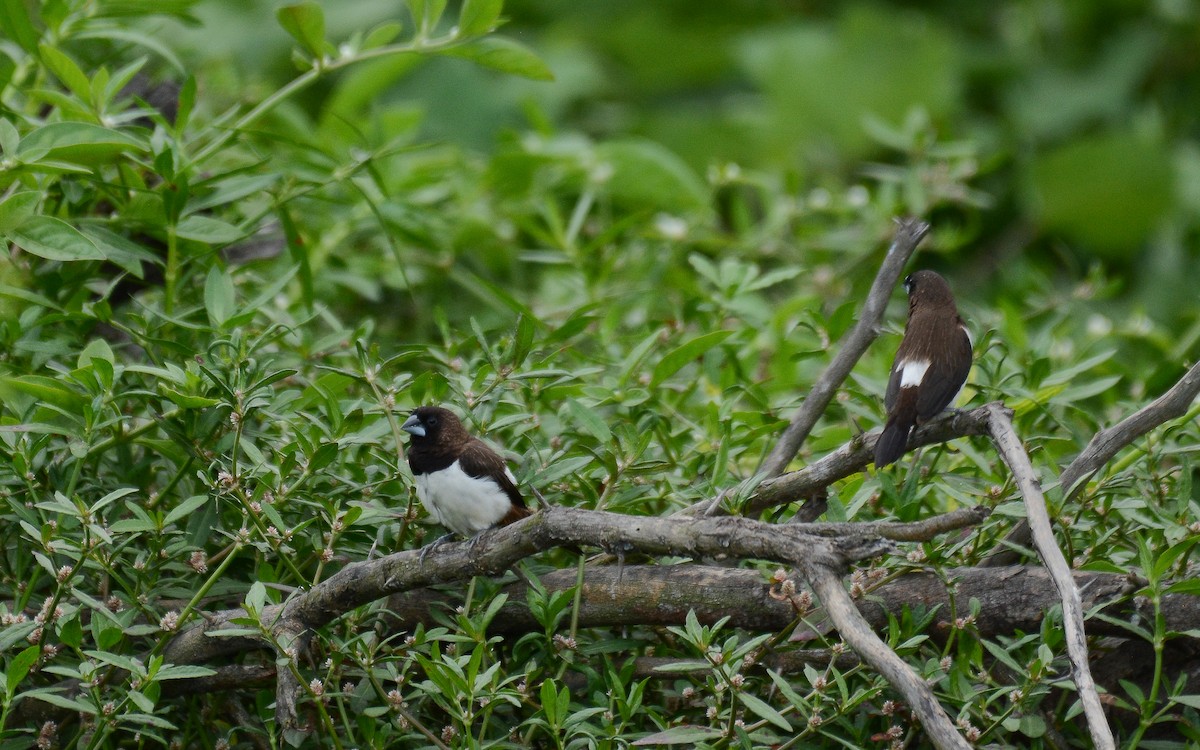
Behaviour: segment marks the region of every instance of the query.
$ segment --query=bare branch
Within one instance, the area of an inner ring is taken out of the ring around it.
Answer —
[[[548,508],[516,524],[489,532],[469,543],[449,544],[429,551],[423,563],[417,550],[404,551],[377,560],[353,563],[309,591],[294,596],[282,606],[265,608],[259,615],[291,669],[281,670],[277,686],[276,719],[285,733],[305,732],[295,707],[305,691],[295,666],[313,631],[355,607],[397,592],[504,570],[530,554],[555,546],[595,545],[658,554],[771,560],[797,567],[806,577],[844,569],[849,562],[866,559],[891,550],[892,543],[858,524],[822,525],[816,534],[805,525],[775,525],[737,517],[713,519],[634,517],[604,512],[559,507]],[[217,617],[176,637],[165,652],[166,659],[179,664],[215,632],[230,627],[236,614]],[[931,525],[922,523],[914,531],[890,523],[880,528],[908,537],[933,533]]]
[[[746,516],[754,516],[769,508],[806,498],[842,479],[864,470],[873,461],[874,447],[879,435],[878,431],[855,437],[831,453],[800,469],[763,482],[753,492],[742,509]],[[988,434],[989,404],[969,411],[948,410],[930,422],[918,427],[910,438],[909,449],[934,444],[940,444],[959,437]],[[721,515],[719,498],[713,498],[696,504],[686,509],[681,515]]]
[[[1200,392],[1200,362],[1197,362],[1179,381],[1160,397],[1112,427],[1099,431],[1084,449],[1060,475],[1059,482],[1065,500],[1069,501],[1083,486],[1082,481],[1101,468],[1121,450],[1146,433],[1171,420],[1183,416]],[[985,566],[999,566],[1013,564],[1020,558],[1014,547],[1028,546],[1031,536],[1028,522],[1022,519],[1006,536],[1000,544],[981,564]]]
[[[1033,467],[1012,425],[1009,411],[992,405],[991,432],[997,449],[1011,471],[1024,498],[1026,513],[1038,553],[1055,583],[1061,597],[1064,629],[1074,679],[1095,747],[1105,750],[1115,749],[1115,742],[1091,675],[1081,599],[1069,566],[1055,542],[1044,497]]]
[[[917,715],[924,729],[937,748],[959,748],[965,750],[972,747],[960,734],[951,720],[937,702],[930,686],[882,641],[858,611],[844,587],[840,576],[832,569],[818,568],[808,575],[809,582],[840,634],[859,656],[890,682],[902,695],[910,707]]]
[[[771,594],[772,586],[760,570],[685,564],[588,568],[581,593],[578,627],[683,625],[690,610],[706,625],[728,617],[730,627],[753,632],[778,632],[791,625],[797,613],[786,598]],[[977,600],[980,606],[969,627],[982,638],[1036,631],[1059,598],[1048,572],[1038,565],[1000,568],[951,568],[941,572],[914,571],[869,590],[855,605],[877,632],[917,603],[926,610],[938,610],[925,632],[940,642],[951,633],[966,601]],[[1074,571],[1084,610],[1095,613],[1088,623],[1090,634],[1130,638],[1129,623],[1162,617],[1166,630],[1181,633],[1194,632],[1200,617],[1200,596],[1167,593],[1157,605],[1145,598],[1130,596],[1141,585],[1120,574]],[[387,599],[387,625],[393,632],[410,632],[419,625],[435,626],[435,613],[461,604],[461,596],[442,589],[424,588],[399,593]],[[187,695],[267,686],[276,678],[274,665],[217,666],[215,676],[164,682],[164,695]],[[520,580],[501,589],[508,599],[489,627],[489,634],[512,638],[544,629],[527,606],[528,585]],[[265,642],[244,638],[209,638],[194,642],[208,649],[186,652],[192,663],[208,663],[244,651],[268,648]],[[797,649],[764,656],[762,665],[783,673],[799,671],[804,664],[831,660],[828,649]],[[37,700],[21,701],[14,713],[22,721],[64,720],[72,711]],[[552,594],[573,589],[577,575],[575,568],[546,572],[539,584]],[[1123,647],[1120,679],[1137,680],[1154,670],[1153,652],[1147,660],[1131,660]],[[78,680],[66,680],[54,686],[63,695],[72,697],[80,690]],[[1173,674],[1195,672],[1192,657],[1174,664]],[[850,668],[858,659],[848,652],[836,657],[839,669]],[[654,667],[674,660],[638,659],[648,677]],[[211,615],[213,623],[245,615],[240,609]],[[240,644],[240,649],[229,649],[229,640]],[[176,658],[187,650],[172,648]]]
[[[730,626],[753,632],[779,631],[790,626],[797,613],[789,600],[772,593],[772,585],[760,570],[687,564],[588,568],[580,595],[579,628],[614,626],[666,626],[683,624],[690,610],[706,625],[728,617]],[[968,601],[978,600],[981,606],[970,627],[984,638],[1034,631],[1042,625],[1046,612],[1060,602],[1050,575],[1040,566],[1015,566],[1004,568],[950,568],[943,575],[917,570],[871,589],[855,604],[872,627],[879,630],[916,603],[927,610],[938,609],[926,632],[939,639],[949,634]],[[1086,611],[1101,610],[1110,621],[1092,619],[1088,625],[1098,634],[1127,638],[1130,632],[1119,623],[1157,616],[1150,601],[1129,598],[1135,587],[1125,575],[1075,571],[1074,577]],[[433,626],[435,613],[460,604],[460,596],[439,590],[419,589],[391,596],[387,608],[398,631],[410,631],[418,625]],[[513,637],[544,629],[527,606],[528,584],[516,581],[502,589],[509,599],[489,627],[489,633]],[[1200,615],[1200,597],[1184,594],[1165,595],[1158,612],[1169,631],[1193,630]],[[546,573],[538,581],[550,594],[574,588],[577,570],[565,569]]]
[[[873,283],[860,317],[854,328],[842,338],[838,353],[813,386],[775,446],[759,469],[759,476],[774,477],[782,474],[818,421],[841,385],[863,354],[878,335],[879,327],[891,295],[904,268],[919,243],[929,230],[929,224],[916,219],[898,220],[897,232]]]

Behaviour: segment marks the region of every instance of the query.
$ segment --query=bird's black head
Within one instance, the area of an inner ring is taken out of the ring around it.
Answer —
[[[457,416],[452,412],[444,408],[436,406],[423,406],[414,410],[406,421],[402,424],[402,429],[412,435],[414,442],[427,440],[454,443],[468,438],[466,431]]]
[[[948,307],[948,310],[956,313],[956,306],[953,294],[944,278],[934,271],[926,270],[920,270],[906,276],[903,283],[904,287],[910,298],[910,312],[919,305],[923,307],[931,306]]]

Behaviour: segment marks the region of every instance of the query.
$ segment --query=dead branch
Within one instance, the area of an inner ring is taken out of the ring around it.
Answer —
[[[1064,556],[1055,542],[1044,497],[1034,469],[1012,425],[1009,411],[993,405],[990,423],[992,437],[999,453],[1010,469],[1024,498],[1026,513],[1038,553],[1053,579],[1062,601],[1064,630],[1074,678],[1095,747],[1105,750],[1115,749],[1115,742],[1091,675],[1081,599]]]
[[[759,470],[759,476],[774,477],[782,474],[822,415],[839,387],[849,375],[854,366],[877,336],[886,307],[903,269],[919,243],[929,230],[929,224],[912,218],[898,220],[896,234],[872,285],[858,322],[841,340],[838,353],[813,385],[804,401]]]
[[[353,608],[393,593],[505,570],[523,558],[550,547],[589,545],[663,555],[723,557],[770,560],[798,568],[817,592],[836,597],[825,578],[845,569],[849,563],[884,554],[894,545],[880,534],[864,532],[861,524],[825,525],[815,534],[804,525],[779,526],[742,518],[702,519],[638,517],[569,508],[547,508],[527,520],[490,532],[473,543],[448,544],[431,551],[422,564],[418,551],[408,550],[376,560],[352,564],[312,589],[294,596],[281,606],[265,608],[258,618],[270,631],[282,662],[276,688],[278,724],[290,735],[307,732],[296,709],[306,690],[300,678],[299,657],[305,651],[313,631]],[[231,621],[245,614],[236,611],[213,616],[205,623],[180,634],[168,646],[164,656],[173,663],[188,663],[214,632],[234,626]],[[896,665],[873,654],[865,658],[886,669],[888,677],[905,680],[900,688],[925,724],[941,727],[950,723],[929,693],[927,699],[911,694],[916,674],[898,678]],[[852,631],[857,642],[870,644],[861,634],[866,625],[857,613],[826,603],[831,618],[841,632]],[[923,536],[936,533],[937,525],[924,524],[920,533],[888,525],[881,527],[894,534]],[[967,516],[959,516],[953,523],[964,523]],[[837,579],[837,589],[848,598]]]
[[[591,568],[586,571],[580,598],[579,627],[683,625],[690,610],[706,625],[728,617],[729,627],[751,632],[778,632],[790,626],[797,613],[787,599],[773,596],[768,574],[756,569],[681,564]],[[916,570],[875,587],[854,602],[873,629],[883,630],[907,608],[921,612],[936,611],[925,632],[939,642],[960,626],[985,639],[1039,630],[1046,613],[1059,603],[1059,596],[1047,571],[1038,565],[999,568],[952,568],[941,572]],[[1122,645],[1131,643],[1128,623],[1151,621],[1160,614],[1168,631],[1184,634],[1200,631],[1200,595],[1166,594],[1157,614],[1150,599],[1132,596],[1139,584],[1119,574],[1074,571],[1084,610],[1093,613],[1087,624],[1092,635],[1119,638]],[[439,623],[436,615],[461,604],[461,592],[422,587],[396,594],[387,599],[387,628],[393,633],[408,633],[420,625],[432,627]],[[164,682],[164,695],[186,695],[260,687],[274,681],[273,665],[215,667],[217,676]],[[512,638],[544,629],[527,607],[528,584],[519,580],[501,589],[508,599],[489,627],[489,634]],[[798,649],[763,655],[762,665],[782,673],[798,672],[804,664],[827,663],[836,657],[839,669],[850,668],[858,659],[849,652],[834,656],[826,649]],[[268,649],[266,642],[247,638],[209,638],[194,642],[193,663],[209,663],[244,651]],[[71,711],[39,701],[21,701],[16,712],[22,721],[63,721]],[[1120,679],[1143,680],[1153,669],[1153,652],[1144,659],[1131,658],[1128,646],[1119,647]],[[541,575],[539,583],[551,594],[574,588],[577,570],[561,569]],[[651,676],[654,667],[677,660],[638,658],[641,676]],[[77,680],[58,683],[59,693],[72,696],[78,688]],[[246,614],[240,609],[211,615],[214,623]],[[969,623],[958,623],[974,599],[980,607]],[[172,646],[177,659],[183,654]]]
[[[1079,455],[1070,463],[1060,476],[1059,483],[1065,502],[1073,498],[1083,486],[1082,481],[1089,477],[1111,460],[1121,450],[1143,435],[1169,421],[1183,416],[1200,392],[1200,361],[1167,391],[1148,405],[1111,427],[1098,432]],[[1000,566],[1014,564],[1020,558],[1014,547],[1027,547],[1031,540],[1029,523],[1022,519],[981,564],[987,566]]]
[[[691,610],[703,624],[729,618],[729,626],[752,632],[779,631],[789,626],[797,613],[788,600],[771,596],[772,584],[761,570],[687,564],[590,568],[586,571],[580,598],[578,627],[681,625]],[[950,568],[940,575],[931,571],[914,571],[870,589],[856,605],[874,629],[887,628],[889,617],[900,617],[906,607],[923,611],[937,610],[927,632],[938,639],[957,627],[967,627],[984,639],[1038,630],[1047,612],[1061,602],[1048,572],[1040,566],[1014,566],[1003,568]],[[1106,616],[1088,620],[1093,634],[1127,638],[1131,634],[1121,623],[1147,621],[1156,617],[1151,601],[1131,596],[1137,586],[1123,575],[1076,571],[1074,577],[1085,610]],[[405,633],[420,625],[431,627],[437,623],[436,613],[461,604],[459,593],[426,588],[398,593],[387,600],[393,629]],[[509,598],[489,628],[489,634],[514,637],[544,629],[526,606],[527,583],[513,582],[501,590]],[[1199,630],[1200,596],[1170,593],[1161,600],[1161,615],[1168,630],[1181,633]],[[576,582],[576,570],[564,569],[542,575],[538,581],[551,594],[572,589]],[[981,606],[969,625],[956,623],[967,611],[970,600],[977,600]]]
[[[873,461],[874,447],[879,435],[878,431],[857,436],[822,458],[798,470],[765,481],[757,487],[743,506],[743,513],[748,516],[754,516],[769,508],[806,498],[842,479],[864,470]],[[909,449],[947,442],[955,438],[988,434],[989,409],[994,405],[990,404],[967,411],[951,410],[915,430],[909,442]],[[686,510],[685,515],[721,515],[719,497],[695,504]]]
[[[807,575],[809,582],[831,620],[835,622],[839,633],[858,655],[889,681],[901,694],[920,719],[921,724],[936,748],[957,748],[968,749],[972,746],[964,739],[949,717],[937,702],[929,685],[909,667],[907,663],[880,638],[861,615],[843,585],[840,575],[834,569],[819,569]]]

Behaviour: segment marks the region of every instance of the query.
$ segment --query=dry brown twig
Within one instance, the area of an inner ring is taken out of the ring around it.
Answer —
[[[1200,392],[1200,361],[1191,367],[1171,388],[1151,403],[1122,420],[1118,424],[1097,433],[1083,450],[1060,475],[1059,483],[1065,503],[1071,501],[1084,485],[1082,481],[1091,476],[1136,439],[1167,422],[1183,416]],[[1021,557],[1013,548],[1027,546],[1031,539],[1029,523],[1022,520],[1009,532],[1001,543],[980,565],[987,566],[1013,565]]]
[[[1081,598],[1065,558],[1055,541],[1045,500],[1033,466],[1012,425],[1010,411],[997,407],[991,407],[990,431],[998,452],[1009,467],[1025,501],[1026,515],[1037,551],[1059,591],[1062,607],[1064,630],[1074,679],[1094,745],[1101,750],[1115,750],[1115,741],[1105,715],[1096,686],[1091,675]]]

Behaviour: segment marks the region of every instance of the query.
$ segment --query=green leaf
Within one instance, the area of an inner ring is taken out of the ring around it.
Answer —
[[[82,626],[77,615],[60,624],[58,630],[58,634],[63,643],[74,649],[78,649],[82,644]]]
[[[742,691],[738,693],[737,698],[745,707],[759,717],[768,721],[786,732],[792,732],[793,728],[785,718],[776,710],[764,701],[750,693]]]
[[[176,227],[176,233],[179,237],[200,242],[223,245],[236,241],[244,237],[246,232],[227,222],[207,216],[193,215],[182,220]]]
[[[70,412],[78,412],[86,401],[84,397],[59,381],[48,377],[34,375],[0,377],[0,399],[8,401],[13,390],[33,397],[39,401],[47,402]]]
[[[143,263],[162,265],[164,260],[134,241],[100,226],[92,224],[82,224],[78,229],[97,246],[107,259],[138,278],[144,278]]]
[[[157,671],[154,676],[155,681],[178,679],[192,679],[210,676],[218,673],[214,669],[196,665],[167,665]]]
[[[494,29],[496,25],[503,6],[503,0],[464,0],[460,14],[458,26],[460,36],[474,36],[488,33]]]
[[[256,614],[261,613],[267,602],[267,593],[264,584],[260,581],[255,581],[251,586],[246,595],[245,604],[247,611]]]
[[[123,519],[113,523],[109,526],[109,530],[115,534],[133,534],[156,531],[158,530],[157,525],[150,521],[142,519]]]
[[[441,17],[446,6],[446,0],[406,0],[411,14],[422,35],[427,35],[433,31]]]
[[[89,509],[91,513],[96,514],[108,505],[117,500],[140,491],[135,487],[124,487],[108,493],[99,500],[92,504]]]
[[[7,694],[10,696],[14,695],[19,684],[28,674],[33,665],[37,660],[41,650],[38,645],[28,647],[15,656],[9,663],[5,674],[6,676]]]
[[[36,699],[73,712],[79,712],[84,714],[93,715],[97,713],[96,707],[92,705],[60,695],[52,691],[59,688],[47,688],[28,691],[22,694],[25,699]]]
[[[23,163],[32,163],[47,159],[85,165],[92,165],[111,162],[120,154],[131,152],[143,152],[147,150],[146,144],[123,132],[84,122],[59,122],[46,125],[33,131],[25,136],[20,145],[17,156]]]
[[[554,81],[554,75],[547,65],[531,50],[518,42],[502,37],[490,36],[474,42],[445,50],[443,54],[468,59],[480,65],[503,72],[541,81]]]
[[[37,52],[38,46],[39,34],[36,30],[29,15],[31,7],[36,8],[38,4],[28,4],[23,0],[0,0],[0,28],[27,52],[33,54]]]
[[[66,222],[50,216],[35,215],[26,219],[14,230],[8,233],[9,238],[17,245],[27,252],[50,260],[63,261],[102,260],[106,257],[95,244],[78,230]]]
[[[217,327],[221,327],[236,311],[235,291],[232,279],[226,270],[214,265],[207,274],[204,293],[205,305],[210,321]]]
[[[20,191],[6,197],[0,203],[0,234],[7,235],[31,217],[35,215],[41,200],[41,194],[35,191]]]
[[[1032,738],[1039,738],[1045,735],[1047,728],[1045,720],[1040,715],[1025,715],[1020,718],[1018,729],[1022,735]]]
[[[600,443],[606,443],[610,441],[612,436],[609,428],[602,417],[593,410],[583,405],[576,399],[569,399],[566,403],[566,410],[572,420],[580,425]]]
[[[633,746],[663,745],[692,745],[721,737],[725,733],[721,730],[698,726],[688,726],[673,727],[667,730],[649,735],[632,743]]]
[[[549,484],[566,476],[574,474],[591,464],[594,459],[590,456],[577,456],[568,458],[561,458],[555,461],[538,475],[538,480],[544,484]]]
[[[1157,581],[1165,577],[1167,573],[1180,557],[1190,552],[1195,545],[1200,542],[1200,538],[1194,537],[1188,537],[1159,553],[1156,559],[1152,556],[1153,564],[1153,571],[1152,580]]]
[[[596,155],[613,169],[605,187],[615,198],[632,204],[670,211],[690,211],[703,209],[709,205],[709,191],[699,176],[676,154],[658,143],[640,140],[627,140],[603,143],[596,148]]]
[[[362,49],[368,50],[384,46],[392,42],[399,37],[403,29],[403,25],[400,22],[390,21],[381,24],[373,28],[366,36],[362,45]]]
[[[301,46],[315,58],[322,58],[325,50],[325,21],[322,7],[317,3],[312,1],[283,6],[277,10],[277,20],[284,29],[301,44]]]
[[[711,668],[711,664],[703,660],[681,660],[659,665],[654,668],[654,673],[692,673],[700,671],[708,672]]]
[[[1164,593],[1171,594],[1184,594],[1196,596],[1200,596],[1200,579],[1196,579],[1192,578],[1179,581],[1168,586],[1164,589]]]
[[[87,76],[73,59],[56,47],[46,44],[41,44],[38,49],[42,60],[51,71],[74,95],[84,102],[91,102],[91,87]]]
[[[92,340],[81,350],[77,360],[77,368],[85,368],[93,365],[96,360],[102,360],[108,367],[110,374],[115,360],[111,347],[104,339],[97,338]]]
[[[8,119],[0,118],[0,152],[8,155],[14,157],[19,149],[20,139],[19,133],[15,127]]]
[[[163,522],[163,526],[168,526],[190,515],[208,501],[208,495],[195,495],[186,499],[170,511],[165,518]]]
[[[551,678],[548,678],[542,682],[539,693],[542,707],[548,723],[553,727],[558,727],[562,717],[558,716],[557,690],[555,681]]]
[[[185,409],[201,409],[213,406],[222,402],[217,398],[185,393],[160,382],[158,385],[158,391],[176,405]]]
[[[707,333],[697,337],[671,351],[655,366],[650,385],[655,388],[687,364],[697,359],[710,349],[719,344],[731,335],[733,331],[724,330]]]
[[[1196,709],[1200,709],[1200,695],[1177,695],[1169,698],[1169,702],[1178,703]]]

